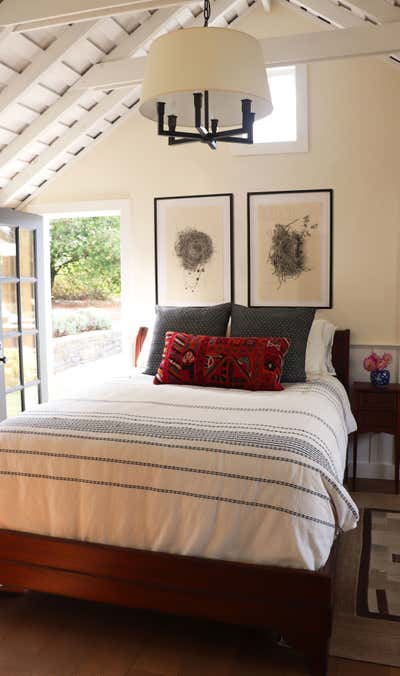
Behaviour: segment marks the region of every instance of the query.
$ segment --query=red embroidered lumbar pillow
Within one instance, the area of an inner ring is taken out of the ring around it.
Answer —
[[[162,361],[154,379],[154,384],[180,384],[258,390],[274,390],[279,391],[283,389],[280,383],[284,359],[291,343],[287,338],[277,337],[265,337],[261,338],[197,336],[178,332],[167,332]]]

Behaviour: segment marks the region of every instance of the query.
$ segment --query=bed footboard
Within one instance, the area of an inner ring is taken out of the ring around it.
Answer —
[[[182,556],[85,543],[5,530],[0,530],[0,579],[3,585],[96,601],[226,622],[274,629],[280,632],[289,643],[304,654],[309,663],[312,676],[326,675],[327,651],[331,628],[332,588],[334,565],[334,550],[324,569],[316,573],[304,570],[290,569]]]

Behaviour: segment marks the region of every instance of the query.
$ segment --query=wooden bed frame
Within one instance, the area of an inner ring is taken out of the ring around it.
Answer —
[[[334,544],[327,564],[318,572],[175,555],[87,543],[0,529],[0,578],[4,589],[31,590],[144,609],[272,629],[281,633],[287,642],[304,654],[313,676],[325,676],[326,672],[333,602],[333,589],[336,549]],[[338,376],[347,389],[349,385],[349,345],[350,331],[336,331],[333,349],[333,362]]]

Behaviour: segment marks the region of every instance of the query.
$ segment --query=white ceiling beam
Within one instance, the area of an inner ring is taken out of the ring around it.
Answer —
[[[4,0],[0,5],[0,26],[13,26],[14,30],[21,31],[42,27],[47,27],[53,25],[71,23],[125,13],[141,9],[142,0],[27,0]],[[155,0],[152,4],[153,8],[165,5],[168,0],[160,0],[158,4]],[[169,0],[169,4],[179,4],[179,1]]]
[[[147,57],[138,57],[126,59],[118,60],[106,63],[97,64],[76,83],[73,88],[83,90],[108,90],[121,88],[129,86],[141,84],[143,81],[145,65]]]
[[[4,89],[0,94],[0,111],[2,112],[8,106],[19,101],[18,100],[30,89],[38,83],[54,65],[54,64],[62,59],[70,48],[87,35],[93,26],[93,22],[66,27],[61,34],[47,49],[36,55],[32,62],[22,73],[18,74],[9,81]]]
[[[360,26],[336,31],[324,31],[316,33],[295,35],[265,39],[260,41],[266,64],[275,66],[296,64],[364,56],[388,55],[400,49],[400,22],[384,24],[375,27],[364,23]]]
[[[57,18],[23,24],[18,24],[13,27],[13,32],[27,32],[41,28],[51,28],[70,23],[74,23],[85,22],[91,20],[106,18],[110,16],[117,16],[129,12],[136,11],[134,12],[152,11],[168,7],[191,4],[194,0],[136,0],[134,7],[124,8],[122,7],[119,11],[115,10],[111,12],[106,10],[98,10],[88,13],[77,14],[64,18]]]
[[[274,66],[289,65],[363,56],[373,56],[390,54],[400,49],[400,22],[387,24],[377,27],[373,27],[363,22],[363,26],[335,31],[325,31],[271,38],[267,38],[260,41],[263,50],[266,66]],[[74,87],[80,89],[110,90],[140,84],[143,80],[145,68],[146,57],[120,60],[104,64],[99,64],[93,67]]]
[[[82,91],[70,89],[57,101],[36,119],[0,153],[0,165],[4,166],[8,162],[15,160],[24,148],[38,139],[47,127],[56,124],[67,110],[78,103],[82,95]],[[103,59],[104,62],[126,58],[132,56],[145,45],[147,41],[158,35],[164,23],[172,18],[177,10],[165,9],[154,14],[130,35],[125,38],[112,52]]]
[[[263,8],[266,13],[269,13],[271,10],[271,1],[269,0],[261,0],[261,3]]]
[[[126,99],[128,94],[124,88],[113,92],[101,100],[98,104],[70,129],[60,137],[12,180],[0,192],[0,204],[5,205],[10,203],[23,191],[24,187],[32,183],[38,175],[60,155],[68,150],[79,136],[86,133],[96,122],[103,118]],[[156,17],[163,12],[157,12],[136,31],[132,37],[136,35],[142,29],[141,37],[137,37],[138,41],[134,49],[131,43],[129,50],[120,45],[111,53],[116,58],[127,56],[124,52],[129,51],[131,56],[153,37],[159,33],[166,21],[166,17]],[[213,6],[213,13],[210,25],[219,21],[222,15],[234,6],[237,0],[217,0]],[[82,94],[82,90],[74,90],[65,94],[71,98],[75,96],[79,98]],[[190,22],[188,26],[202,25],[202,15]],[[137,87],[133,92],[129,91],[129,96],[137,92],[138,98],[140,93],[140,87]],[[0,153],[0,163],[4,154],[10,146]],[[144,28],[151,23],[152,31]],[[52,108],[61,102],[59,101]]]
[[[5,40],[12,32],[12,27],[7,27],[5,28],[0,28],[0,44],[2,44]]]

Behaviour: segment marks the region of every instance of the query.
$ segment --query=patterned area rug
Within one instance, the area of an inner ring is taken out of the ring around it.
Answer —
[[[360,509],[361,518],[359,528],[341,536],[338,557],[333,632],[330,649],[330,654],[335,656],[393,666],[400,666],[400,497],[395,495],[356,493],[354,497]]]
[[[370,617],[395,621],[400,621],[400,512],[365,508],[363,519],[363,543],[358,585],[357,604],[357,614],[361,616]]]

